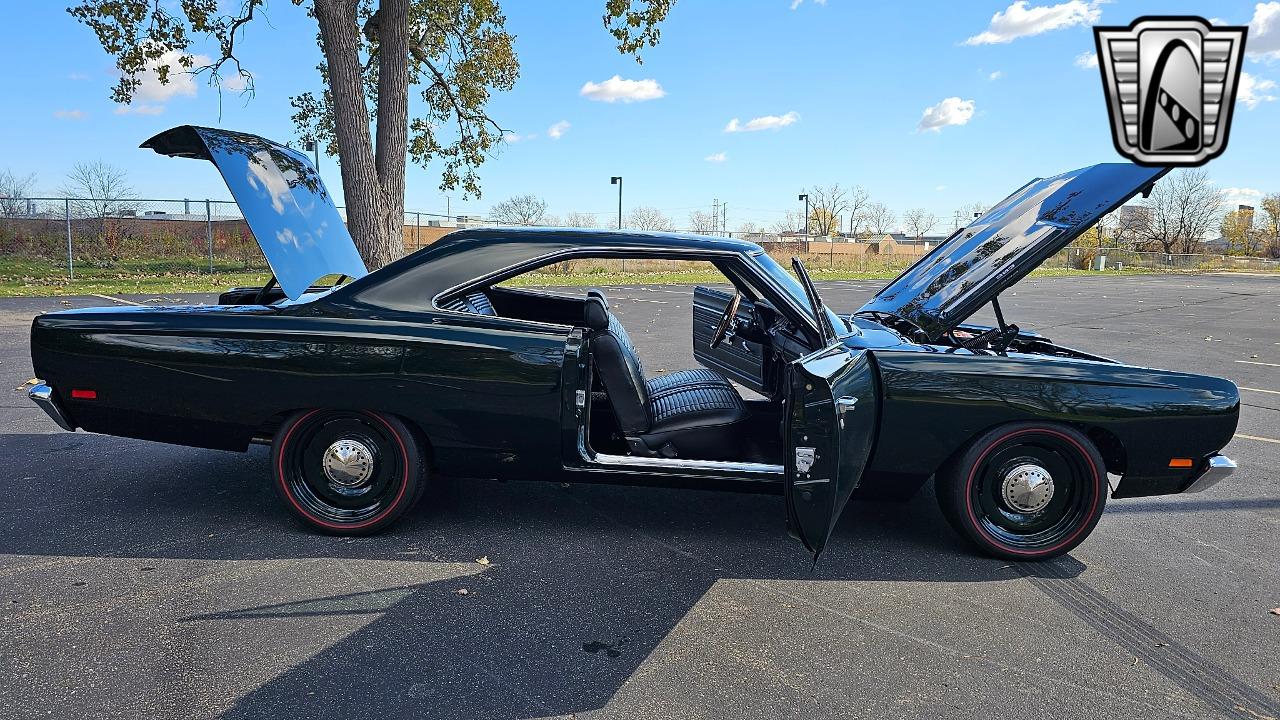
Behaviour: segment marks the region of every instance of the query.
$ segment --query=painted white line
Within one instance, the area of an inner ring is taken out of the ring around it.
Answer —
[[[1260,389],[1241,386],[1237,386],[1242,390],[1278,395],[1280,395],[1280,391]]]
[[[1280,439],[1276,439],[1256,436],[1244,434],[1236,433],[1234,437],[1251,440],[1276,444],[1280,444]]]
[[[90,293],[90,296],[121,303],[136,306],[145,306],[145,304],[132,301],[104,294],[100,294]]]
[[[1276,367],[1280,367],[1280,364],[1264,362],[1243,360],[1236,360],[1235,362],[1243,364],[1259,365],[1266,366]]]

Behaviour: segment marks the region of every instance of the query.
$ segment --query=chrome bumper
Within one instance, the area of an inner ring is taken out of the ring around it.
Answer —
[[[1203,491],[1215,485],[1220,481],[1232,474],[1237,467],[1236,463],[1226,456],[1220,455],[1213,455],[1208,458],[1206,469],[1201,476],[1191,483],[1183,492],[1188,493],[1195,493]]]
[[[75,427],[69,420],[58,404],[53,389],[48,384],[40,383],[31,388],[28,392],[29,398],[42,409],[63,429],[69,431],[74,431]]]

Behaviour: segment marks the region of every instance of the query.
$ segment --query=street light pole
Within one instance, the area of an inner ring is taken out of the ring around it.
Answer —
[[[809,206],[809,198],[808,194],[798,194],[798,200],[804,201],[805,205],[804,216],[804,232],[806,240],[807,241],[809,237],[809,217],[810,213]]]
[[[618,231],[622,229],[622,195],[623,187],[622,183],[623,179],[621,176],[611,176],[611,184],[616,184],[618,187],[618,203],[617,226]]]

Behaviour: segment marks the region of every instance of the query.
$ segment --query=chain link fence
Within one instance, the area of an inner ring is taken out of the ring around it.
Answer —
[[[270,271],[252,233],[234,202],[207,200],[32,198],[5,200],[0,211],[0,280],[45,279],[133,279],[179,275],[229,276],[228,282],[262,282]],[[859,241],[761,233],[721,233],[755,242],[784,264],[797,255],[819,275],[823,270],[867,274],[892,274],[908,267],[931,249],[931,243],[882,239]],[[1045,262],[1047,268],[1105,270],[1221,270],[1280,271],[1280,260],[1212,254],[1171,254],[1103,248],[1068,247]],[[483,218],[411,211],[405,213],[404,249],[411,253],[460,228],[501,225]],[[600,261],[598,271],[639,271],[637,263],[613,267],[621,261]]]

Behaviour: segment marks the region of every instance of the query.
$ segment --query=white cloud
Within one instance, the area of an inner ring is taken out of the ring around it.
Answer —
[[[1263,191],[1257,189],[1244,187],[1244,188],[1227,187],[1221,189],[1225,204],[1236,205],[1240,204],[1257,206],[1259,202],[1264,195]]]
[[[86,118],[86,113],[78,109],[66,110],[60,110],[55,110],[53,114],[55,118],[61,119],[80,120]]]
[[[952,125],[961,126],[967,124],[974,115],[975,105],[974,100],[963,100],[958,97],[948,97],[937,104],[924,109],[916,132],[923,132],[927,131],[940,132],[942,128]]]
[[[69,80],[76,81],[82,81],[89,80],[90,76],[87,73],[73,72],[67,76]]]
[[[935,191],[940,191],[938,192],[944,191],[947,189],[947,185],[939,185],[935,187]]]
[[[705,157],[704,160],[708,162],[717,163],[722,163],[727,160],[727,156],[725,152],[719,152]]]
[[[246,89],[248,80],[238,73],[234,72],[226,77],[221,78],[220,85],[222,89],[233,92],[240,92]]]
[[[522,135],[518,133],[509,131],[503,134],[503,141],[509,144],[513,144],[525,140],[531,140],[536,138],[536,134]]]
[[[139,105],[117,105],[114,114],[119,115],[133,114],[142,115],[158,115],[164,112],[165,108],[161,105],[137,104]]]
[[[1087,3],[1082,0],[1069,0],[1056,5],[1028,7],[1026,0],[1017,0],[1004,10],[996,12],[992,17],[987,30],[964,41],[964,45],[978,45],[1007,43],[1021,37],[1031,36],[1054,30],[1080,25],[1089,25],[1097,22],[1101,14],[1097,1]]]
[[[1246,48],[1247,54],[1252,57],[1262,59],[1280,59],[1280,2],[1256,3],[1254,17],[1250,20]]]
[[[768,115],[754,118],[744,124],[736,117],[729,122],[724,129],[725,133],[748,132],[767,130],[776,130],[796,123],[801,118],[796,111],[790,111],[781,116]]]
[[[547,135],[552,139],[557,140],[563,137],[572,125],[566,120],[561,120],[548,128]]]
[[[182,53],[174,49],[162,54],[158,60],[149,62],[145,70],[137,76],[142,83],[134,92],[134,97],[141,100],[162,103],[178,96],[194,97],[197,93],[196,77],[179,63]],[[161,83],[155,69],[162,65],[169,65],[167,83]],[[195,67],[211,64],[210,57],[203,55],[195,55],[192,59]]]
[[[1098,58],[1096,52],[1085,52],[1077,56],[1073,63],[1078,67],[1086,70],[1098,68]]]
[[[989,81],[994,81],[1000,79],[1004,75],[1002,71],[995,71],[990,73],[988,77]]]
[[[802,4],[804,0],[792,0],[790,6],[790,10],[795,10]],[[815,5],[825,6],[828,0],[814,0]]]
[[[651,100],[663,97],[666,93],[655,79],[629,80],[616,75],[600,83],[587,81],[580,90],[580,95],[592,100],[612,103],[618,101],[626,103]]]
[[[1250,73],[1241,71],[1239,78],[1239,86],[1237,92],[1238,101],[1244,103],[1248,109],[1252,110],[1262,103],[1275,101],[1277,97],[1268,93],[1277,89],[1276,82],[1266,79],[1260,79]]]

